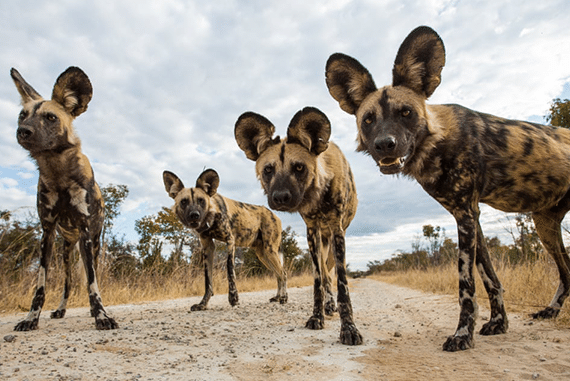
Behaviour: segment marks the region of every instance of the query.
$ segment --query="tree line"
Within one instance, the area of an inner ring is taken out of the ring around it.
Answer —
[[[418,269],[423,270],[433,267],[444,266],[450,263],[457,263],[459,252],[457,243],[445,235],[445,229],[438,226],[424,225],[422,229],[422,236],[412,241],[412,250],[395,252],[389,259],[382,261],[377,260],[368,262],[366,271],[362,275],[369,275],[384,272],[400,271],[404,272],[411,269]],[[492,259],[511,265],[516,265],[536,261],[544,257],[545,252],[532,221],[531,213],[521,213],[514,216],[514,227],[508,231],[513,238],[513,243],[507,244],[502,243],[498,237],[485,237],[487,248]]]
[[[155,214],[145,216],[135,221],[135,230],[139,237],[137,243],[127,241],[125,237],[118,235],[112,230],[116,219],[120,214],[120,208],[130,192],[126,185],[109,184],[101,189],[105,204],[106,217],[102,233],[102,248],[98,265],[108,269],[112,276],[118,278],[151,272],[158,275],[167,275],[183,267],[189,267],[201,271],[202,267],[199,240],[192,230],[183,225],[169,208],[164,207]],[[0,209],[0,273],[17,281],[24,273],[37,267],[42,232],[37,214],[30,212],[25,218],[15,219],[10,211]],[[282,232],[281,250],[285,267],[289,273],[293,275],[309,271],[312,265],[309,253],[300,248],[296,239],[297,234],[288,226]],[[247,276],[271,274],[258,259],[254,251],[250,249],[236,248],[236,270]],[[216,242],[216,266],[222,269],[226,264],[227,252],[225,244]],[[63,241],[58,237],[55,244],[55,252],[62,251]],[[60,261],[60,257],[56,255],[53,259]]]

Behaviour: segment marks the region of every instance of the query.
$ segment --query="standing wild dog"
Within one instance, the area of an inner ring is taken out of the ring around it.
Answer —
[[[256,173],[268,198],[268,205],[275,210],[289,212],[299,212],[306,224],[308,244],[314,267],[314,305],[313,316],[305,323],[308,329],[322,329],[324,325],[324,312],[330,315],[335,311],[335,305],[331,287],[330,270],[335,259],[338,285],[338,306],[342,323],[340,337],[342,344],[357,345],[362,343],[362,338],[353,321],[352,309],[346,276],[345,257],[345,232],[356,213],[357,203],[356,189],[352,173],[348,163],[338,146],[329,141],[331,130],[330,123],[326,115],[316,108],[307,107],[296,114],[291,121],[287,131],[287,137],[282,140],[278,137],[273,138],[275,128],[270,121],[261,115],[250,112],[243,113],[236,122],[235,135],[237,143],[249,159],[256,162]]]
[[[191,311],[206,310],[209,299],[213,296],[212,273],[215,247],[214,239],[226,243],[228,252],[227,265],[227,272],[229,287],[229,303],[233,306],[238,305],[238,293],[235,282],[234,259],[235,247],[246,247],[254,249],[259,260],[276,275],[278,284],[277,295],[269,300],[273,302],[277,301],[282,304],[287,303],[286,274],[281,261],[279,250],[281,242],[282,227],[280,219],[273,213],[265,207],[243,203],[226,198],[217,193],[220,178],[214,169],[207,169],[198,177],[195,188],[185,188],[183,183],[173,172],[163,171],[163,179],[166,191],[175,201],[173,210],[183,224],[196,232],[199,236],[205,272],[205,293],[201,302],[191,307]]]
[[[37,202],[38,213],[43,231],[41,242],[41,252],[38,282],[30,311],[27,317],[16,325],[15,330],[22,331],[37,329],[40,314],[44,303],[47,271],[52,254],[56,230],[62,236],[64,243],[63,258],[66,274],[63,296],[59,307],[51,314],[51,318],[62,318],[65,314],[71,279],[71,269],[70,258],[72,251],[78,241],[87,277],[91,314],[95,319],[97,329],[115,329],[119,325],[105,312],[98,289],[94,264],[100,250],[100,237],[104,219],[104,202],[88,159],[82,152],[80,141],[73,128],[72,121],[86,110],[92,95],[92,86],[86,74],[80,68],[70,67],[58,77],[53,89],[51,100],[46,101],[29,85],[15,69],[11,69],[11,76],[20,94],[23,107],[18,119],[17,139],[20,145],[28,151],[37,164],[39,171]]]
[[[458,228],[459,250],[459,301],[461,309],[457,331],[443,344],[443,349],[449,351],[463,350],[474,346],[473,335],[477,310],[473,269],[475,262],[490,299],[491,317],[479,332],[483,335],[506,333],[508,323],[503,301],[503,288],[493,269],[479,222],[479,201],[506,212],[531,212],[540,239],[557,264],[560,276],[559,287],[549,307],[534,314],[534,318],[551,318],[557,316],[570,290],[570,261],[563,244],[560,224],[570,207],[570,130],[505,119],[473,111],[458,105],[428,105],[424,102],[434,91],[441,81],[441,72],[445,62],[444,45],[437,33],[428,27],[419,27],[410,33],[400,47],[394,64],[392,85],[377,89],[369,72],[355,59],[338,53],[331,56],[326,65],[326,82],[331,94],[345,111],[356,116],[358,131],[358,150],[370,154],[383,174],[401,173],[416,179],[428,193],[455,217]]]

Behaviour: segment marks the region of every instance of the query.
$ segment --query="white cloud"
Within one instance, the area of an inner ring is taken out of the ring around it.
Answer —
[[[419,233],[423,222],[449,220],[448,214],[413,181],[380,175],[370,159],[354,152],[355,127],[353,118],[340,110],[324,85],[324,65],[329,55],[338,51],[352,55],[369,68],[378,86],[390,83],[392,66],[399,44],[414,27],[424,24],[434,27],[443,38],[448,56],[442,84],[429,102],[458,103],[477,110],[519,119],[545,114],[551,100],[560,94],[564,84],[570,82],[570,37],[566,31],[570,21],[570,5],[567,1],[517,2],[435,0],[431,1],[296,1],[290,2],[240,1],[205,2],[176,0],[143,2],[105,0],[89,3],[66,1],[54,2],[25,0],[5,3],[0,9],[0,39],[4,45],[0,60],[0,165],[14,172],[22,199],[0,192],[0,207],[35,198],[33,185],[22,182],[34,172],[34,164],[16,143],[15,134],[19,97],[9,77],[9,67],[15,67],[44,97],[49,97],[55,78],[70,64],[82,67],[94,85],[94,96],[87,112],[74,123],[100,184],[127,184],[131,192],[124,209],[130,220],[121,224],[125,234],[133,235],[134,219],[155,212],[171,202],[163,188],[161,175],[164,168],[175,172],[190,185],[204,167],[214,167],[221,175],[220,191],[226,196],[249,202],[267,204],[254,173],[254,164],[246,159],[233,140],[233,125],[242,112],[250,110],[263,114],[274,122],[281,136],[295,112],[308,104],[321,108],[333,124],[333,139],[340,145],[352,165],[358,185],[360,208],[348,234],[363,238],[357,242],[380,241],[372,250],[399,237],[402,243],[393,247],[406,249],[413,238],[413,225]],[[279,215],[301,235],[305,229],[299,215]]]

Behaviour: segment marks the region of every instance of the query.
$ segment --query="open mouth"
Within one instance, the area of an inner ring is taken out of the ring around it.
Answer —
[[[406,158],[404,157],[400,157],[396,158],[384,158],[382,159],[378,162],[380,167],[384,167],[397,166],[403,167]]]
[[[406,155],[399,157],[386,157],[381,159],[377,161],[380,171],[385,174],[395,174],[401,172],[408,160],[411,155],[412,150],[410,149]]]

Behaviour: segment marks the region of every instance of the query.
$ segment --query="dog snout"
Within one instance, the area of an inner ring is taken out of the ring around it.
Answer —
[[[395,150],[397,145],[397,142],[394,136],[389,135],[387,136],[375,139],[374,143],[374,147],[377,153],[383,155],[388,155],[392,154]]]
[[[21,127],[17,129],[17,138],[21,140],[25,140],[29,138],[33,134],[31,130],[27,128],[23,127]]]
[[[280,206],[287,205],[291,202],[292,198],[292,193],[288,190],[277,190],[272,193],[272,198],[275,204]]]
[[[198,211],[194,210],[195,211],[191,211],[188,215],[188,219],[191,221],[194,221],[199,220],[200,216],[200,213]]]

